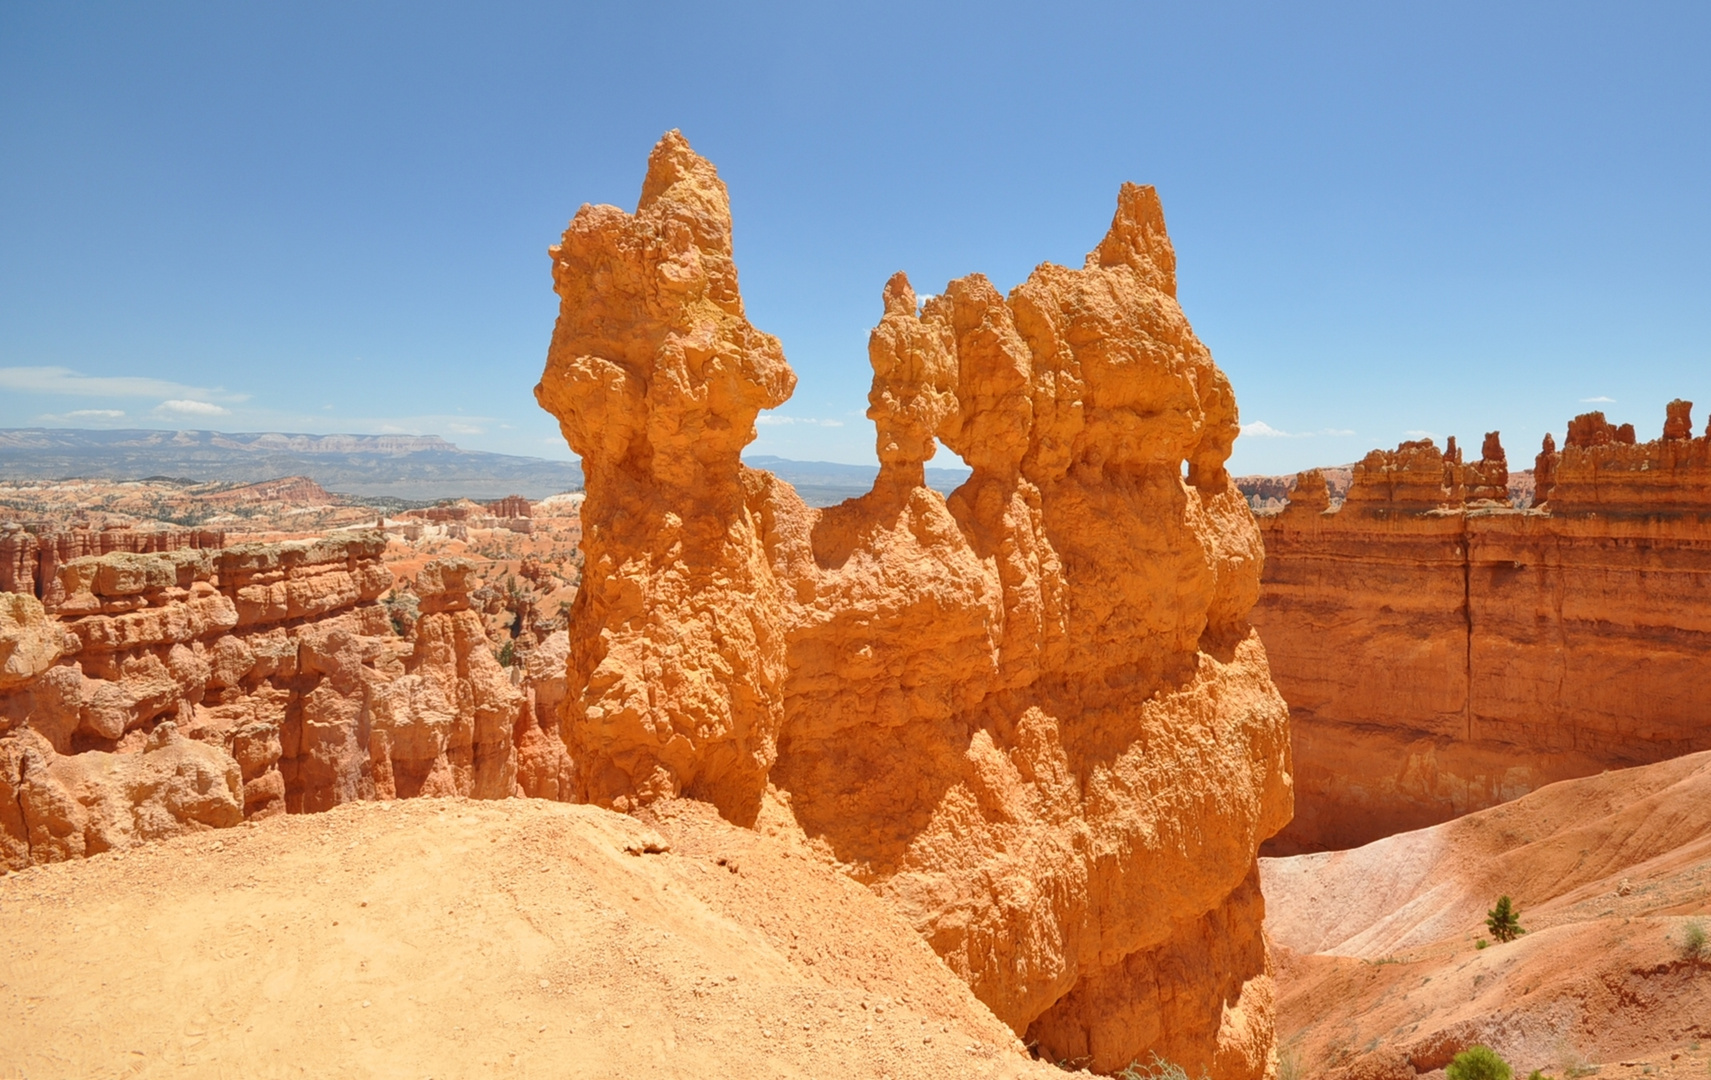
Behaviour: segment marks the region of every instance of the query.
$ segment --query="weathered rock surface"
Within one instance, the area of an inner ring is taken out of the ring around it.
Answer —
[[[218,530],[185,529],[71,528],[44,527],[34,531],[10,525],[0,535],[0,593],[17,593],[45,599],[51,603],[57,599],[57,577],[59,566],[74,559],[116,553],[141,553],[220,548],[224,543],[224,534]]]
[[[560,797],[564,785],[518,775],[518,743],[563,771],[563,748],[528,707],[528,694],[494,656],[480,616],[469,608],[472,566],[454,558],[431,561],[416,575],[421,614],[403,638],[378,599],[392,584],[379,535],[359,532],[317,540],[83,557],[58,565],[47,606],[33,597],[0,593],[0,805],[0,864],[15,868],[282,812],[313,812],[354,800],[436,794],[497,798],[526,793]]]
[[[1689,402],[1670,404],[1665,438],[1636,445],[1630,424],[1617,427],[1595,412],[1575,419],[1560,452],[1549,435],[1534,468],[1538,509],[1520,510],[1497,498],[1503,448],[1489,435],[1481,463],[1466,465],[1427,442],[1372,453],[1356,468],[1347,502],[1329,512],[1322,497],[1297,498],[1279,514],[1260,517],[1267,553],[1263,595],[1252,616],[1266,642],[1275,681],[1291,705],[1297,787],[1296,818],[1268,850],[1280,853],[1349,847],[1513,799],[1550,782],[1711,748],[1703,695],[1711,667],[1711,437],[1691,438]]]
[[[821,511],[807,507],[784,482],[739,462],[759,410],[782,403],[794,382],[777,341],[747,323],[738,293],[725,186],[675,132],[655,147],[636,213],[585,205],[552,253],[561,310],[538,395],[585,464],[584,576],[570,628],[564,726],[577,797],[620,809],[679,794],[705,799],[738,824],[755,822],[772,788],[807,841],[891,903],[1010,1028],[1037,1041],[1042,1055],[1113,1071],[1153,1052],[1216,1078],[1265,1076],[1272,1048],[1271,992],[1254,871],[1256,846],[1290,817],[1287,716],[1247,616],[1257,594],[1262,553],[1252,514],[1223,467],[1238,429],[1234,395],[1175,301],[1175,261],[1154,191],[1125,184],[1110,232],[1079,271],[1045,263],[1005,298],[980,274],[954,281],[923,306],[902,274],[889,281],[869,350],[881,472],[870,494]],[[956,451],[975,472],[948,500],[922,484],[937,441]]]
[[[1303,1075],[1339,1080],[1436,1076],[1457,1052],[1476,1042],[1495,1047],[1522,1076],[1537,1068],[1553,1075],[1698,1076],[1707,1071],[1711,987],[1703,952],[1687,949],[1685,934],[1711,901],[1711,753],[1556,783],[1509,803],[1350,850],[1260,860],[1269,932],[1279,952],[1279,1022]],[[1511,943],[1493,943],[1484,918],[1500,895],[1511,896],[1526,934]]]

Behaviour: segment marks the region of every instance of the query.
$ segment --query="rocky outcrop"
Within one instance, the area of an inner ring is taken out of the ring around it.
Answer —
[[[97,529],[75,526],[66,529],[48,525],[32,525],[27,528],[11,523],[0,530],[0,593],[17,593],[46,599],[51,603],[58,599],[56,592],[58,568],[70,560],[113,553],[143,553],[220,548],[226,543],[223,531],[176,528],[138,529],[112,527]]]
[[[884,286],[883,315],[869,342],[880,475],[869,494],[823,510],[808,508],[784,482],[740,464],[758,412],[784,402],[795,382],[777,341],[748,323],[736,284],[728,198],[714,169],[673,132],[654,149],[636,213],[585,205],[552,253],[561,309],[538,395],[585,465],[584,576],[570,625],[564,724],[577,797],[620,809],[679,794],[705,799],[743,825],[773,813],[903,914],[994,1012],[1047,1056],[1113,1071],[1152,1052],[1217,1078],[1266,1075],[1272,1047],[1271,994],[1254,873],[1255,850],[1291,813],[1285,712],[1246,614],[1258,595],[1259,532],[1224,466],[1238,429],[1234,395],[1175,301],[1175,261],[1154,191],[1125,184],[1110,232],[1078,271],[1045,263],[1006,298],[979,274],[952,282],[923,305],[901,273]],[[960,455],[974,475],[947,500],[922,482],[939,441]]]
[[[415,578],[420,612],[403,637],[379,599],[392,585],[378,534],[356,532],[313,541],[86,557],[58,566],[49,605],[22,595],[0,596],[0,800],[18,808],[0,831],[5,866],[79,856],[132,842],[284,812],[313,812],[353,800],[451,794],[493,799],[520,793],[516,744],[525,735],[536,756],[549,755],[525,692],[499,664],[468,594],[477,584],[473,564],[451,558],[429,562]]]
[[[1481,463],[1465,466],[1425,442],[1372,453],[1357,470],[1347,501],[1339,511],[1298,499],[1280,513],[1261,517],[1267,554],[1264,589],[1253,617],[1267,645],[1274,677],[1292,709],[1297,787],[1296,819],[1272,846],[1278,853],[1349,847],[1513,799],[1549,782],[1711,748],[1701,695],[1711,668],[1711,437],[1691,438],[1690,402],[1671,403],[1663,439],[1636,444],[1631,425],[1613,425],[1597,412],[1575,418],[1559,453],[1550,435],[1534,466],[1537,509],[1516,509],[1496,491],[1505,463],[1496,434],[1488,435]]]
[[[485,509],[489,515],[500,518],[529,518],[532,513],[531,503],[521,495],[511,495],[502,499],[485,504]]]
[[[1256,512],[1281,510],[1295,495],[1298,476],[1249,475],[1235,477],[1235,484]],[[1327,492],[1331,505],[1340,505],[1346,497],[1352,478],[1353,466],[1337,466],[1310,470],[1319,475],[1319,483]]]

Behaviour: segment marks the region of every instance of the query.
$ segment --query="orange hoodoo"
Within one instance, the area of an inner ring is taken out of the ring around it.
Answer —
[[[619,810],[678,794],[707,800],[744,825],[771,806],[792,818],[812,845],[893,904],[996,1014],[1048,1056],[1112,1072],[1153,1053],[1221,1080],[1265,1076],[1273,1052],[1272,995],[1254,853],[1291,815],[1287,713],[1250,622],[1263,557],[1257,525],[1224,467],[1239,426],[1233,392],[1175,301],[1175,260],[1154,190],[1124,184],[1110,231],[1080,270],[1044,264],[1006,297],[979,274],[953,281],[923,305],[901,273],[889,280],[869,347],[880,474],[872,493],[825,510],[808,508],[788,485],[740,462],[758,413],[786,401],[795,383],[779,342],[747,322],[737,285],[727,192],[712,166],[673,131],[653,149],[637,212],[584,205],[551,254],[561,310],[537,396],[583,459],[585,575],[572,621],[564,725],[581,797]],[[922,467],[942,441],[974,469],[948,500],[922,484]]]

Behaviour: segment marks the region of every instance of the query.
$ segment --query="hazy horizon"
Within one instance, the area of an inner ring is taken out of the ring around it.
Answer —
[[[820,9],[523,5],[475,12],[450,5],[114,8],[11,5],[0,16],[0,425],[438,435],[466,449],[568,460],[557,426],[532,400],[556,310],[545,251],[585,201],[633,208],[650,146],[666,129],[681,128],[730,185],[743,294],[753,323],[780,338],[800,381],[795,398],[763,417],[749,454],[853,464],[874,462],[865,344],[887,276],[904,268],[921,294],[976,270],[1008,290],[1042,260],[1077,265],[1103,234],[1123,180],[1157,185],[1178,255],[1181,304],[1235,387],[1245,429],[1230,466],[1235,473],[1281,473],[1349,461],[1407,438],[1457,436],[1466,448],[1497,428],[1517,468],[1576,413],[1597,408],[1655,438],[1671,397],[1711,403],[1711,212],[1702,195],[1711,153],[1711,8],[1685,3],[1628,7],[1452,4],[1411,11],[1355,5],[1122,6]]]

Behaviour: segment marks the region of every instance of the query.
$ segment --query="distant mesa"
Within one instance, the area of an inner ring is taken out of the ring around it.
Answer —
[[[121,480],[168,477],[191,483],[256,483],[293,475],[305,478],[331,492],[368,497],[390,497],[407,500],[472,497],[487,501],[517,492],[532,499],[581,488],[582,474],[576,462],[464,450],[438,436],[258,433],[199,431],[50,429],[0,429],[0,478],[47,480],[88,477]]]

